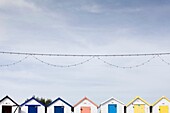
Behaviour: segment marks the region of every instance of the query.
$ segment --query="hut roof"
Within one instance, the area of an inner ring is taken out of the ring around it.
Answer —
[[[16,102],[7,95],[8,96],[5,96],[2,100],[1,98],[0,103],[6,99],[8,99],[12,101],[16,106],[19,106]]]
[[[111,97],[111,98],[104,102],[99,105],[101,106],[108,103],[109,102],[113,100],[116,101],[121,104],[124,105],[124,103],[117,99],[113,97]]]
[[[98,105],[96,104],[92,101],[86,97],[85,97],[76,104],[73,106],[75,107],[81,103],[85,100],[87,100],[98,108]]]
[[[161,98],[157,100],[154,104],[151,105],[154,106],[163,99],[167,100],[169,103],[170,101],[167,97],[163,96]]]
[[[34,100],[40,104],[45,107],[45,105],[34,97],[31,98],[27,100],[22,104],[20,105],[21,107],[32,100]]]
[[[146,101],[140,97],[138,96],[137,96],[125,106],[127,106],[127,107],[131,104],[138,99],[139,99],[143,102],[149,106],[151,105]]]
[[[57,98],[57,99],[50,103],[47,107],[51,106],[51,105],[60,100],[61,101],[72,108],[72,105],[71,105],[62,99],[61,98]]]

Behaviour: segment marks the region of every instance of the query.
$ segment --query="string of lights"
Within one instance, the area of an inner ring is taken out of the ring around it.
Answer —
[[[71,67],[81,65],[87,62],[88,62],[94,58],[96,58],[106,64],[110,66],[117,67],[115,68],[129,69],[139,67],[144,65],[148,63],[156,57],[154,56],[146,61],[142,63],[132,66],[119,66],[108,62],[98,57],[92,57],[92,58],[79,63],[68,65],[58,65],[46,62],[34,56],[33,56],[36,60],[40,61],[40,62],[49,66],[58,67],[64,68],[67,67]]]
[[[34,56],[32,57],[34,58],[38,61],[49,66],[56,67],[64,68],[73,67],[80,65],[82,65],[92,60],[94,57],[91,58],[81,62],[73,64],[67,65],[58,65],[46,62]]]
[[[4,64],[0,65],[0,67],[6,67],[13,66],[22,62],[28,58],[30,56],[28,56],[24,57],[24,58],[12,63],[8,64]]]
[[[142,53],[140,54],[141,53],[137,54],[109,54],[111,55],[107,54],[93,54],[95,55],[91,54],[85,54],[87,55],[79,54],[59,54],[51,53],[53,54],[39,53],[35,53],[21,52],[12,52],[0,51],[0,54],[4,54],[17,55],[23,55],[38,56],[55,56],[70,57],[123,57],[138,56],[153,56],[160,55],[158,56],[166,55],[170,55],[170,53]]]
[[[158,55],[158,58],[163,62],[168,65],[170,65],[170,63],[166,61],[161,57]]]
[[[127,69],[137,68],[138,67],[143,66],[148,63],[156,57],[154,55],[153,57],[142,63],[132,66],[119,66],[108,62],[98,57],[98,61],[99,60],[108,65],[111,66],[118,68]]]
[[[12,63],[8,64],[1,64],[0,67],[7,67],[15,65],[20,63],[27,59],[30,55],[31,56],[36,60],[40,62],[49,66],[56,67],[64,68],[73,67],[85,64],[85,63],[89,62],[93,59],[96,58],[101,61],[105,64],[106,64],[113,67],[125,69],[130,69],[139,67],[143,66],[148,63],[150,62],[157,57],[163,62],[167,64],[168,65],[170,65],[170,62],[168,62],[161,57],[161,56],[166,55],[170,55],[170,53],[157,53],[141,54],[120,54],[104,55],[86,55],[70,54],[52,54],[36,53],[29,53],[13,52],[8,52],[0,51],[0,54],[18,55],[28,55],[22,59]],[[136,65],[130,66],[122,66],[116,65],[107,61],[102,58],[105,57],[122,57],[120,56],[124,57],[128,57],[135,56],[133,57],[144,56],[151,56],[153,57],[149,59],[144,62],[141,63]],[[78,63],[66,65],[59,65],[50,63],[45,61],[38,58],[37,56],[44,56],[42,57],[51,56],[59,56],[63,57],[67,56],[72,57],[90,57],[90,58],[84,61]]]

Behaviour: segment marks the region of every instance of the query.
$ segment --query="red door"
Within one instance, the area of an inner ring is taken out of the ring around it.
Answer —
[[[90,107],[81,107],[81,113],[91,113],[91,111]]]
[[[2,113],[12,113],[12,106],[2,106]]]

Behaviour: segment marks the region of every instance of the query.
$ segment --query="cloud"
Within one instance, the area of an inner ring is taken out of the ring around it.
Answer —
[[[19,8],[24,9],[28,9],[34,11],[36,11],[41,10],[39,8],[32,3],[30,2],[25,1],[27,0],[14,0],[16,1],[12,0],[1,0],[0,3],[0,7],[2,8],[9,9],[14,8],[18,9]]]
[[[101,6],[97,4],[90,4],[92,5],[88,4],[90,5],[82,5],[80,8],[80,10],[91,13],[97,13],[95,14],[103,12],[103,10]]]
[[[113,12],[117,13],[121,13],[119,14],[124,13],[138,13],[144,11],[144,9],[140,7],[136,8],[137,7],[131,8],[133,7],[129,7],[125,8],[121,8],[113,9]]]

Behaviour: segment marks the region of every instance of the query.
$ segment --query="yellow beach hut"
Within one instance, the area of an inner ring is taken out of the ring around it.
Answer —
[[[164,96],[163,95],[160,99],[155,102],[152,106],[152,113],[170,113],[170,109],[169,111],[170,105],[170,100],[166,97]]]
[[[140,97],[138,96],[136,97],[130,102],[126,105],[126,113],[150,113],[150,107],[149,103],[148,103],[143,99]]]

